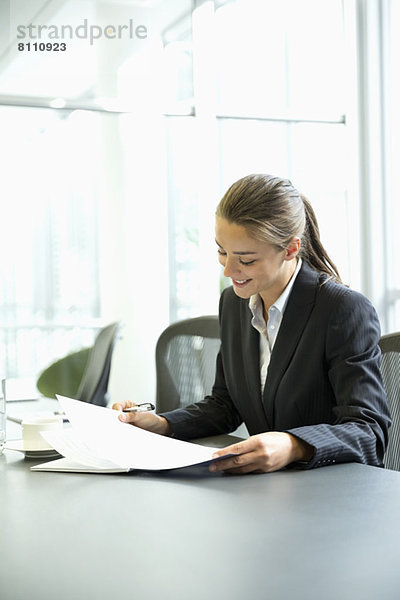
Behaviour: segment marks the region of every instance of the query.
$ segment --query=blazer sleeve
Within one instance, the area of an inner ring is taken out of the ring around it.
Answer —
[[[326,336],[326,358],[329,380],[334,393],[335,404],[332,408],[334,419],[332,424],[321,423],[286,430],[315,447],[314,458],[304,466],[311,468],[335,463],[352,461],[382,467],[384,454],[388,440],[388,430],[391,422],[387,402],[380,371],[380,351],[379,347],[380,329],[378,318],[372,305],[364,296],[349,289],[342,297],[329,320]]]

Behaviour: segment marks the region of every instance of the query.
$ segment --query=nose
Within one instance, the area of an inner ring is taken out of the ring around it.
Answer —
[[[232,259],[227,256],[225,260],[224,270],[223,272],[225,277],[229,277],[233,278],[233,275],[236,275],[236,278],[239,278],[238,275],[240,271],[238,271],[237,265],[236,261],[232,261]]]

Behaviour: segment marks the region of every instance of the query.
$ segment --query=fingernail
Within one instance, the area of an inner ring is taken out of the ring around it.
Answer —
[[[121,413],[120,418],[121,419],[119,420],[126,421],[127,417],[124,413]]]

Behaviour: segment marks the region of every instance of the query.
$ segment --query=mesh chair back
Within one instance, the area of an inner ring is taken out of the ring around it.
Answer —
[[[100,330],[91,349],[83,377],[80,383],[77,394],[77,399],[82,401],[101,406],[107,406],[109,400],[108,391],[108,384],[110,372],[112,355],[119,328],[121,323],[117,322],[109,325]]]
[[[392,425],[389,431],[389,441],[384,460],[385,467],[389,469],[400,471],[400,332],[382,336],[379,343],[382,353],[381,370],[384,384],[388,399],[388,403],[392,418]]]
[[[204,316],[184,320],[171,325],[161,334],[156,347],[156,361],[157,383],[156,406],[158,412],[169,411],[202,400],[204,396],[210,393],[214,382],[216,366],[216,359],[220,346],[218,316]]]

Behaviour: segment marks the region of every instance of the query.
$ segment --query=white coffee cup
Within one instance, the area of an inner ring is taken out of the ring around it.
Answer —
[[[37,450],[42,450],[52,448],[52,446],[45,440],[41,434],[42,431],[51,431],[63,428],[63,421],[61,417],[54,416],[54,417],[37,418],[33,417],[25,420],[21,423],[22,429],[23,449],[28,451]]]

